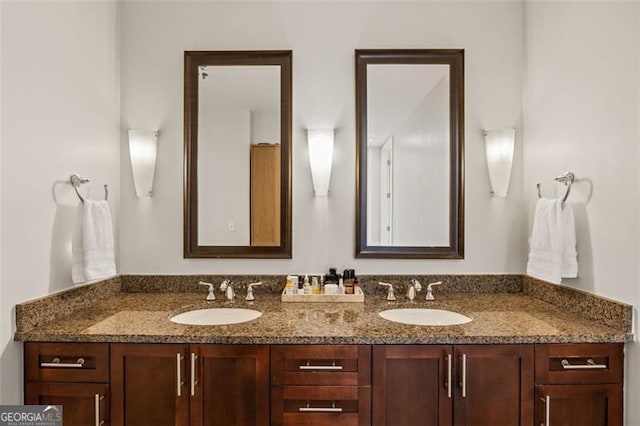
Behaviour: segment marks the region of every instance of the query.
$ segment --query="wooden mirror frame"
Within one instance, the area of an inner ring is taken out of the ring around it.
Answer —
[[[368,49],[355,51],[356,85],[356,248],[355,258],[447,259],[464,259],[464,49]],[[367,241],[367,75],[368,64],[444,64],[450,66],[450,181],[449,246],[368,246]]]
[[[292,258],[292,137],[292,50],[281,51],[184,51],[184,229],[183,234],[184,240],[183,253],[185,258]],[[254,65],[258,66],[271,65],[280,66],[280,96],[281,108],[280,115],[281,153],[280,246],[230,246],[198,245],[198,172],[197,168],[198,144],[198,67],[211,65],[230,66]]]

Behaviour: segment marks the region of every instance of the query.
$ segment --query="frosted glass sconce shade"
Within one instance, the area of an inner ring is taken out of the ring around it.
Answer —
[[[334,141],[334,129],[307,129],[309,158],[315,195],[317,197],[326,197],[328,194],[332,164]]]
[[[128,133],[130,157],[136,193],[137,197],[144,197],[151,196],[154,179],[156,163],[158,135],[158,131],[152,130],[129,130]]]
[[[499,130],[489,130],[485,131],[485,144],[488,170],[492,192],[495,196],[502,197],[506,197],[508,190],[514,154],[515,136],[515,129],[501,129]]]

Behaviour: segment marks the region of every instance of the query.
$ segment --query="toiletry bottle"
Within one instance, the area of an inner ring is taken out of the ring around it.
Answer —
[[[318,282],[318,277],[314,276],[312,278],[312,289],[311,293],[314,295],[319,295],[320,293],[320,286]]]
[[[352,269],[345,269],[343,273],[344,286],[345,290],[345,294],[354,294],[354,293],[355,271]]]
[[[303,285],[303,294],[311,294],[311,287],[309,282],[308,275],[305,275]]]
[[[339,279],[338,290],[338,294],[345,294],[345,290],[344,283],[342,278]]]
[[[289,276],[288,274],[285,287],[285,294],[292,295],[290,294],[295,294],[293,278],[290,274]]]

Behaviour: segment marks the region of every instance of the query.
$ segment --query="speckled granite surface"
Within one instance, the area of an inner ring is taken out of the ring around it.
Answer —
[[[230,303],[220,300],[208,303],[203,300],[206,293],[201,287],[198,293],[190,292],[130,292],[114,293],[91,306],[76,311],[64,319],[19,329],[15,336],[17,340],[35,341],[111,342],[275,344],[416,344],[565,343],[626,342],[631,338],[629,331],[610,327],[523,293],[487,292],[436,294],[436,302],[424,302],[424,293],[420,293],[416,304],[408,304],[398,290],[398,302],[386,302],[382,293],[368,294],[364,303],[338,304],[306,303],[281,303],[279,295],[256,292],[257,302],[246,302],[240,298],[231,306],[258,309],[264,314],[252,322],[223,326],[191,326],[174,324],[168,320],[174,314],[195,308],[210,307],[229,307]],[[452,310],[469,316],[474,320],[465,325],[440,327],[404,325],[383,320],[378,314],[382,310],[403,307],[423,307]],[[129,278],[122,276],[124,288]],[[25,313],[25,309],[19,309],[20,316]]]
[[[40,326],[47,323],[59,321],[73,313],[83,311],[84,309],[120,293],[121,289],[121,282],[120,277],[115,277],[92,284],[80,286],[20,304],[16,305],[16,327],[18,331],[29,329]]]
[[[386,289],[378,284],[379,281],[392,283],[399,293],[405,291],[407,285],[411,279],[418,279],[424,284],[440,281],[446,284],[434,288],[434,294],[459,293],[515,293],[522,292],[522,275],[490,275],[482,274],[470,275],[359,275],[360,285],[367,294],[379,294],[386,295]],[[179,292],[194,292],[201,293],[205,290],[198,283],[199,281],[210,282],[217,286],[224,280],[231,280],[234,284],[234,288],[244,291],[249,283],[261,281],[262,285],[256,290],[263,293],[281,294],[287,275],[179,275],[175,276],[139,275],[122,275],[122,291],[131,293],[150,292],[156,293]]]
[[[562,285],[556,285],[527,276],[522,276],[523,293],[551,304],[564,311],[568,311],[620,330],[631,332],[632,324],[633,307],[619,302]]]

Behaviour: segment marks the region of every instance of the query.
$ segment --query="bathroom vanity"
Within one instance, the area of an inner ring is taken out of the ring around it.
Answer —
[[[73,299],[72,295],[47,305],[47,298],[18,305],[18,339],[25,341],[25,404],[64,404],[65,425],[329,425],[480,425],[552,425],[565,424],[622,425],[623,348],[630,332],[572,313],[525,293],[460,293],[436,295],[436,302],[386,302],[383,294],[368,295],[364,303],[332,304],[281,303],[278,294],[258,294],[256,302],[205,302],[203,293],[134,292],[114,285],[114,291],[81,310],[50,323],[29,313],[59,309],[59,301]],[[388,307],[440,307],[472,317],[470,324],[442,327],[413,326],[386,321],[377,314]],[[232,307],[257,309],[264,314],[254,321],[226,326],[193,326],[170,323],[171,315],[198,307]],[[629,307],[610,305],[609,320]],[[93,299],[92,290],[74,300]]]

